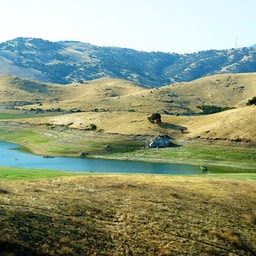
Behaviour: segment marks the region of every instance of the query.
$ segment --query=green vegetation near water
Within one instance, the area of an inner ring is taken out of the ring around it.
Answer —
[[[90,157],[99,157],[115,159],[122,159],[176,163],[183,163],[194,164],[200,166],[206,166],[209,173],[204,177],[211,177],[249,179],[255,180],[256,166],[256,148],[248,145],[242,145],[238,143],[216,142],[201,141],[182,143],[175,147],[160,149],[145,149],[147,139],[130,136],[96,134],[92,132],[66,129],[62,130],[49,130],[47,126],[42,125],[40,126],[22,125],[16,126],[5,124],[0,127],[1,140],[13,142],[25,146],[22,150],[30,150],[36,153],[42,154],[74,156],[78,157],[80,152],[88,152]],[[54,171],[1,167],[0,170],[0,179],[22,179],[45,178],[78,175],[78,173]]]
[[[243,147],[237,146],[233,144],[229,145],[222,144],[222,145],[214,144],[216,145],[211,145],[207,142],[202,142],[198,143],[191,143],[185,144],[181,146],[172,148],[154,149],[146,149],[133,151],[120,154],[119,153],[113,154],[113,157],[119,157],[135,159],[140,159],[160,161],[172,162],[189,163],[199,165],[216,166],[215,168],[211,167],[214,172],[218,172],[219,166],[230,166],[230,168],[225,168],[225,172],[241,172],[241,169],[250,170],[254,170],[256,173],[256,149],[251,147]]]
[[[221,174],[210,174],[205,176],[201,175],[202,176],[196,176],[199,177],[216,178],[224,179],[228,179],[245,180],[249,180],[256,181],[256,173],[225,173]]]
[[[94,174],[84,173],[80,173],[64,171],[55,171],[43,169],[24,168],[16,167],[0,167],[0,180],[29,180],[40,179],[53,178],[66,177],[77,176],[92,175],[96,175]],[[192,176],[198,178],[216,178],[229,179],[248,180],[252,180],[256,181],[256,173],[204,173],[206,174]]]
[[[53,116],[60,115],[60,113],[52,112],[54,113],[38,113],[31,111],[18,110],[14,110],[10,111],[11,110],[5,110],[7,111],[2,110],[0,114],[0,120],[16,119],[27,118],[36,118],[40,117]]]
[[[54,171],[42,169],[25,168],[15,167],[0,167],[0,180],[26,180],[39,179],[60,177],[73,176],[85,175],[89,175],[90,174],[82,173],[77,173],[65,171]]]
[[[80,151],[86,151],[92,156],[102,156],[108,158],[119,158],[140,159],[170,162],[174,162],[181,161],[185,163],[191,163],[202,164],[210,162],[214,162],[219,164],[228,165],[244,164],[256,168],[256,148],[245,145],[242,146],[238,143],[229,143],[223,142],[222,144],[200,141],[188,143],[183,143],[174,147],[159,149],[145,149],[146,141],[137,137],[116,135],[116,136],[96,134],[92,132],[78,131],[74,131],[67,129],[63,131],[55,130],[50,130],[43,126],[32,127],[28,126],[18,127],[6,125],[8,127],[0,127],[1,140],[17,143],[25,146],[31,149],[37,153],[34,149],[39,149],[46,154],[78,156]],[[106,145],[110,147],[106,151]]]

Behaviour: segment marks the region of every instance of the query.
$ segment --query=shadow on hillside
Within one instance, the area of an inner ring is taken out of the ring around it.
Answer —
[[[17,255],[22,256],[40,256],[36,252],[32,250],[17,243],[9,242],[0,242],[0,255],[8,255],[13,256]]]
[[[160,123],[159,126],[162,128],[176,130],[181,132],[182,133],[188,133],[187,129],[188,131],[187,127],[182,126],[178,125],[177,125],[166,123],[162,122],[164,123]]]
[[[167,147],[182,147],[182,145],[181,144],[177,144],[170,142],[169,146]]]

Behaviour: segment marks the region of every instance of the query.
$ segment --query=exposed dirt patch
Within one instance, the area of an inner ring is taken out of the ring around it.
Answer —
[[[15,247],[29,252],[25,255],[30,255],[30,249],[36,255],[201,255],[256,255],[256,183],[251,181],[243,181],[193,178],[156,175],[152,176],[140,175],[101,175],[99,176],[74,177],[43,180],[25,181],[14,181],[5,183],[11,193],[2,193],[0,199],[0,243],[6,247],[5,251],[17,255],[17,251],[10,251],[10,245],[15,241]]]

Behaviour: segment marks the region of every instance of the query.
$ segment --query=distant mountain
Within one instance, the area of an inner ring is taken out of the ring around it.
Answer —
[[[0,44],[0,74],[7,74],[47,82],[66,84],[81,81],[79,82],[105,77],[126,79],[145,86],[152,87],[157,87],[178,82],[185,82],[206,76],[215,74],[256,72],[256,50],[255,46],[244,48],[224,50],[216,50],[202,51],[190,54],[165,53],[161,52],[146,52],[123,48],[113,47],[100,47],[85,43],[74,41],[70,41],[52,42],[45,40],[33,38],[24,38],[20,37]]]

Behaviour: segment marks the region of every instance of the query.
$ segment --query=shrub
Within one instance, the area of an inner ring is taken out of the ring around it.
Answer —
[[[153,113],[149,118],[148,116],[148,120],[152,123],[157,122],[155,123],[159,123],[157,124],[161,123],[161,114],[157,113]]]
[[[90,129],[94,131],[98,128],[97,127],[95,124],[91,123],[90,125]]]
[[[247,100],[249,101],[245,104],[249,106],[250,105],[256,105],[256,97],[251,98],[253,99]]]

